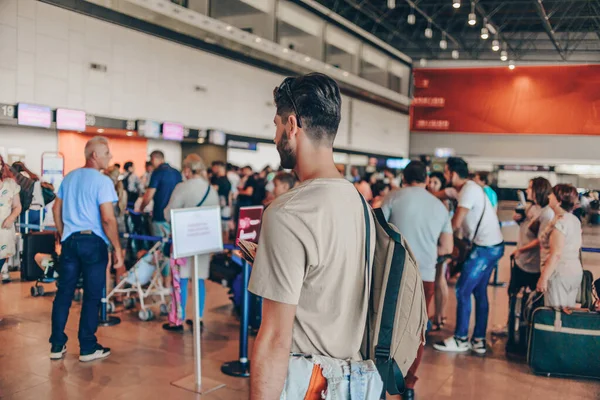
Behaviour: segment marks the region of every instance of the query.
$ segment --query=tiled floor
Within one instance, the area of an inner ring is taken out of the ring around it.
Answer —
[[[149,322],[140,322],[134,312],[121,312],[122,324],[112,327],[100,328],[98,335],[101,343],[112,348],[114,352],[108,359],[88,364],[78,363],[77,331],[79,304],[73,306],[67,334],[71,337],[66,358],[62,361],[49,361],[48,356],[52,297],[32,298],[29,293],[30,283],[18,282],[18,274],[14,274],[15,282],[0,287],[0,363],[0,398],[9,400],[44,399],[191,399],[200,397],[170,384],[174,381],[193,373],[192,336],[189,330],[185,334],[165,333],[161,328],[164,318]],[[532,374],[523,361],[506,360],[503,340],[490,341],[491,352],[484,358],[467,355],[452,355],[435,352],[429,343],[451,334],[453,326],[451,321],[444,331],[429,338],[416,391],[418,399],[484,399],[488,400],[515,399],[600,399],[600,382],[539,377]],[[205,376],[226,384],[226,387],[201,397],[205,399],[243,399],[248,397],[248,379],[227,377],[220,372],[221,363],[237,358],[239,324],[231,314],[231,308],[225,290],[216,284],[208,283],[208,300],[203,339],[203,370]],[[507,301],[506,288],[490,288],[490,328],[507,320]],[[600,255],[586,255],[585,265],[600,277]],[[586,244],[599,246],[597,231],[586,231]],[[501,262],[501,280],[508,280],[508,257]],[[449,318],[455,308],[455,301],[451,295]],[[508,239],[515,233],[508,231]]]

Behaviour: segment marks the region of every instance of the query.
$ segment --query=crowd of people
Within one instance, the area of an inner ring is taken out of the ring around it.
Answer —
[[[454,335],[432,345],[437,351],[485,354],[489,307],[487,285],[506,249],[497,214],[498,199],[485,172],[470,173],[468,164],[461,158],[449,157],[442,172],[431,171],[426,159],[411,161],[403,171],[351,168],[346,177],[333,162],[333,145],[340,120],[341,96],[336,82],[323,74],[313,74],[287,79],[275,90],[275,142],[282,161],[278,172],[267,166],[260,171],[216,161],[209,168],[196,153],[183,159],[181,172],[171,166],[160,149],[152,152],[141,177],[137,175],[135,163],[113,164],[108,138],[93,137],[85,146],[86,165],[67,174],[54,199],[53,214],[61,244],[59,284],[52,311],[51,359],[63,359],[68,339],[64,332],[78,278],[82,274],[84,291],[79,332],[80,361],[92,361],[110,356],[110,349],[99,344],[95,336],[107,265],[115,268],[117,280],[123,275],[128,241],[121,235],[127,231],[127,214],[147,212],[151,217],[151,234],[164,239],[171,234],[170,210],[200,206],[220,206],[225,240],[234,235],[238,207],[261,205],[266,207],[260,241],[248,290],[263,298],[262,324],[254,345],[250,395],[252,399],[277,398],[284,390],[289,398],[297,398],[299,388],[305,388],[307,398],[328,389],[325,370],[338,372],[347,378],[358,372],[369,393],[358,394],[361,389],[352,385],[346,390],[352,398],[378,398],[381,384],[378,372],[360,356],[369,298],[367,261],[373,257],[373,247],[364,232],[372,221],[366,221],[359,193],[374,208],[381,208],[387,221],[396,227],[406,240],[418,264],[428,308],[434,302],[436,311],[431,314],[432,331],[441,330],[448,321],[448,278],[456,279],[455,290],[457,303]],[[544,177],[532,179],[527,190],[527,207],[514,213],[520,231],[508,291],[513,297],[524,287],[543,293],[545,305],[552,307],[574,307],[583,272],[579,254],[582,243],[581,223],[573,213],[579,199],[576,188],[562,183],[553,187]],[[14,250],[12,228],[23,207],[14,173],[0,157],[2,189],[0,193],[0,266]],[[162,326],[168,332],[182,332],[187,321],[185,315],[191,260],[171,258],[168,273],[172,298],[168,322]],[[199,258],[199,306],[199,318],[203,316],[210,259],[208,255]],[[422,343],[406,378],[405,399],[412,399],[423,350]],[[472,296],[475,300],[475,325],[470,329]],[[340,360],[351,360],[351,369],[340,369]],[[162,253],[169,256],[169,246],[165,246]]]

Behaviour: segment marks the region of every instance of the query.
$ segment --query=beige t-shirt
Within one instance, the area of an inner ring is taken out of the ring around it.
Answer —
[[[258,249],[250,280],[249,290],[256,295],[275,301],[298,306],[293,329],[292,352],[323,355],[341,359],[358,358],[364,331],[369,293],[365,267],[365,247],[366,231],[363,207],[358,193],[351,182],[341,179],[319,179],[307,181],[275,200],[265,212]],[[373,219],[369,216],[371,223],[371,260],[374,252],[375,241]]]

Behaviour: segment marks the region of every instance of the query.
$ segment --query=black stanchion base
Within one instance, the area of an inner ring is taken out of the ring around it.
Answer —
[[[110,316],[104,321],[100,320],[98,325],[104,327],[117,325],[121,323],[121,319],[117,317]]]
[[[505,282],[491,282],[487,285],[489,286],[496,287],[506,287],[507,285],[507,283]]]
[[[237,361],[225,362],[221,367],[221,371],[225,374],[230,376],[239,377],[250,377],[250,366],[249,361],[244,363]]]

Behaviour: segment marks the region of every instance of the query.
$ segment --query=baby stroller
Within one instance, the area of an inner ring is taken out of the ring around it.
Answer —
[[[55,252],[51,254],[45,254],[37,253],[35,259],[36,263],[44,270],[42,275],[37,278],[35,285],[31,287],[30,292],[33,297],[43,296],[47,293],[45,290],[44,284],[50,284],[56,282],[57,289],[59,284],[58,278],[60,266],[59,257]],[[74,300],[77,302],[81,301],[82,297],[82,286],[83,288],[82,276],[79,276],[76,286],[76,290],[74,296]]]
[[[117,294],[124,294],[126,297],[123,302],[125,309],[131,309],[135,307],[136,301],[139,301],[141,308],[138,313],[140,320],[145,321],[151,320],[156,316],[149,306],[159,304],[160,314],[167,315],[169,311],[166,298],[170,296],[170,290],[163,285],[163,271],[169,267],[169,259],[163,256],[161,249],[163,245],[162,241],[154,244],[146,254],[140,258],[128,272],[126,276],[119,282],[107,296],[107,311],[112,314],[116,309],[114,302],[110,299]],[[160,297],[160,302],[156,303],[148,304],[147,299],[154,296]],[[137,299],[131,296],[137,294]]]

